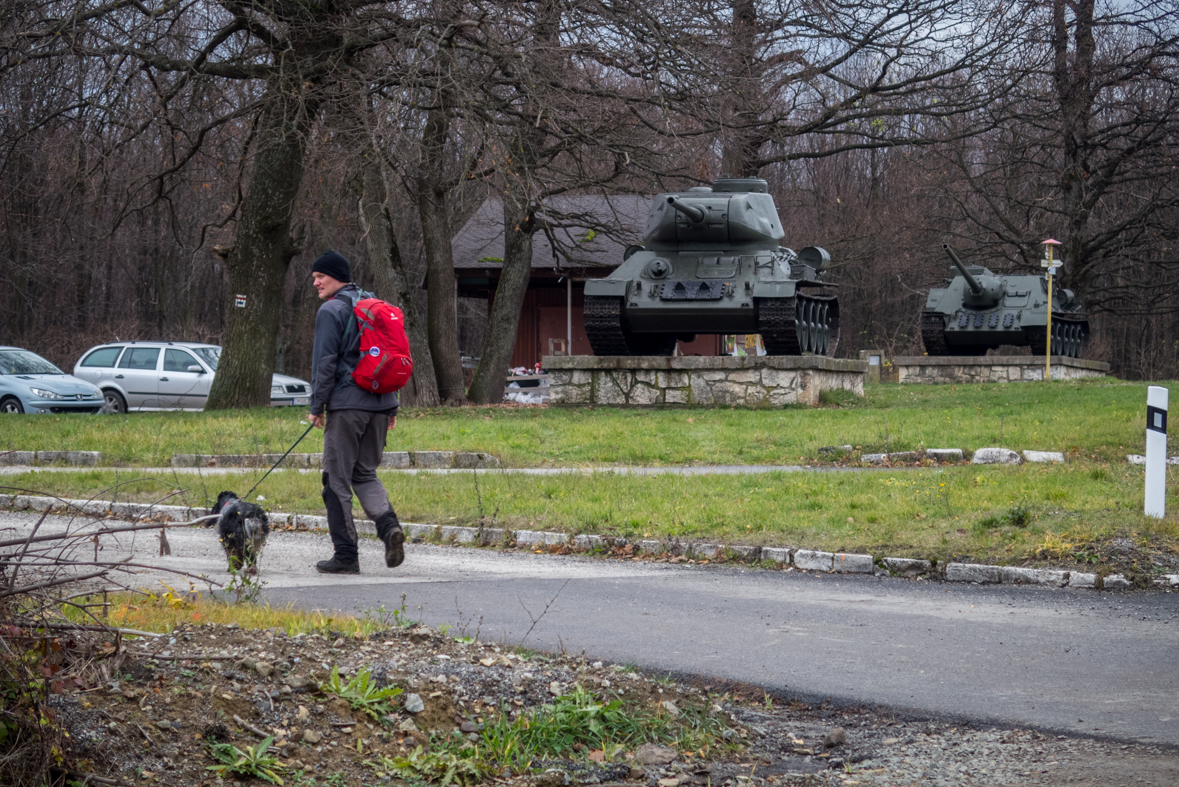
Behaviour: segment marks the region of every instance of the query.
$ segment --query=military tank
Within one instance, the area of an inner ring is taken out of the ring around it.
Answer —
[[[831,257],[822,248],[811,246],[796,252],[778,245],[784,233],[766,181],[755,178],[721,178],[708,187],[696,187],[683,192],[657,195],[652,204],[641,245],[627,247],[622,264],[606,278],[588,280],[585,285],[585,326],[595,355],[671,355],[678,341],[691,341],[698,334],[760,334],[768,355],[834,354],[839,340],[839,307],[832,284],[822,279]]]
[[[964,264],[949,244],[942,244],[953,265],[951,271],[952,279],[945,288],[931,290],[923,311],[921,329],[924,346],[929,356],[952,356],[985,355],[986,351],[1004,345],[1029,346],[1034,355],[1045,355],[1047,350],[1048,293],[1046,277],[1035,275],[997,275],[985,267]],[[1089,338],[1089,323],[1072,291],[1054,286],[1052,298],[1052,354],[1081,359]]]

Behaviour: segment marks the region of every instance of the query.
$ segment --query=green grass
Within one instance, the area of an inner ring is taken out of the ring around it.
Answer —
[[[387,449],[484,451],[497,455],[507,467],[574,466],[613,464],[792,464],[817,458],[820,446],[851,444],[866,452],[937,447],[1009,446],[1020,449],[1057,450],[1113,461],[1128,452],[1142,452],[1147,384],[1105,379],[1069,382],[941,386],[869,385],[864,399],[816,408],[756,409],[703,408],[652,410],[499,407],[404,410]],[[305,429],[301,408],[259,408],[245,411],[200,413],[149,413],[124,416],[6,416],[0,424],[0,450],[102,450],[105,465],[166,466],[174,453],[232,454],[284,452]],[[322,433],[316,429],[295,449],[300,452],[322,451]]]
[[[776,473],[746,476],[627,476],[574,474],[542,477],[504,474],[381,474],[402,520],[446,524],[476,524],[594,534],[790,546],[938,559],[970,559],[1009,563],[1027,560],[1067,560],[1118,534],[1178,552],[1179,530],[1174,513],[1162,521],[1142,517],[1142,468],[1127,465],[1124,454],[1143,452],[1146,384],[1098,381],[944,386],[871,385],[864,400],[819,408],[638,410],[496,407],[404,411],[390,439],[389,450],[481,450],[498,454],[507,467],[830,462],[817,453],[822,446],[848,444],[870,451],[993,446],[1066,452],[1068,464],[822,473]],[[301,410],[258,409],[244,412],[140,414],[124,417],[11,417],[3,419],[0,448],[102,450],[112,461],[161,466],[174,453],[279,452],[303,431]],[[2,478],[3,485],[69,497],[210,504],[221,489],[248,490],[263,470],[224,477],[169,473],[149,478],[135,469],[104,468],[76,473],[39,473]],[[270,510],[323,514],[319,472],[272,474],[259,490]],[[323,435],[315,431],[298,450],[319,451]],[[1179,512],[1179,501],[1172,494],[1167,509]]]
[[[469,474],[384,474],[380,475],[403,521],[553,530],[577,533],[789,546],[937,559],[972,559],[1008,563],[1028,559],[1059,559],[1118,534],[1129,533],[1148,541],[1179,542],[1179,495],[1168,496],[1169,517],[1158,521],[1142,516],[1142,468],[1080,459],[1065,465],[973,466],[854,472],[784,472],[739,476],[628,476],[608,474],[576,474],[540,477],[501,473],[479,475]],[[150,478],[128,471],[98,470],[81,473],[37,473],[5,479],[6,485],[78,498],[117,487],[117,499],[151,501],[181,489],[171,500],[206,506],[222,488],[245,489],[257,475],[202,478],[187,476]],[[274,473],[260,489],[270,510],[322,514],[319,473]]]

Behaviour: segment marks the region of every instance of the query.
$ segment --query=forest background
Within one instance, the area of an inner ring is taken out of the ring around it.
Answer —
[[[1092,317],[1090,357],[1110,361],[1117,376],[1133,379],[1179,378],[1179,2],[1170,0],[1012,2],[1008,0],[862,0],[415,0],[12,0],[0,9],[0,342],[31,348],[68,370],[86,347],[116,338],[210,341],[226,347],[208,407],[245,407],[268,402],[271,370],[308,377],[316,299],[308,271],[318,253],[333,247],[353,260],[356,278],[405,309],[417,365],[407,404],[498,402],[528,278],[533,236],[545,232],[562,255],[572,251],[560,228],[586,224],[587,217],[559,213],[552,198],[570,194],[651,194],[706,183],[722,174],[765,177],[782,215],[786,246],[822,245],[832,253],[841,302],[844,356],[871,346],[893,355],[922,353],[918,323],[926,292],[947,277],[941,243],[998,272],[1040,272],[1041,240],[1055,236],[1066,264],[1058,285],[1074,289]],[[456,298],[450,238],[489,195],[504,205],[505,267],[494,305]],[[481,358],[469,389],[462,378],[461,355]],[[247,294],[247,308],[232,308],[236,294]]]

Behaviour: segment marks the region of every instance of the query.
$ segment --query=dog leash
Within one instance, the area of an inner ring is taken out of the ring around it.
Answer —
[[[250,496],[262,482],[293,450],[310,432],[315,425],[313,422],[308,428],[283,455],[241,499],[248,500]]]

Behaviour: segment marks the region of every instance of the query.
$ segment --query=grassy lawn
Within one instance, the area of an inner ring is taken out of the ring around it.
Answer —
[[[962,386],[871,386],[865,400],[813,409],[744,410],[728,409],[647,410],[504,408],[436,409],[403,412],[389,450],[484,450],[498,455],[507,467],[544,466],[820,463],[820,446],[850,444],[865,451],[1000,445],[1016,449],[1060,450],[1069,455],[1066,465],[978,466],[694,477],[573,474],[541,477],[501,473],[444,475],[384,473],[383,478],[401,518],[407,521],[500,526],[610,535],[793,546],[886,555],[999,562],[1092,560],[1112,538],[1129,538],[1143,547],[1179,555],[1179,497],[1169,496],[1167,520],[1142,517],[1142,468],[1126,464],[1125,454],[1143,452],[1146,384],[1102,380],[1071,383]],[[177,452],[233,453],[282,451],[301,432],[300,411],[259,409],[242,413],[145,414],[122,417],[14,417],[5,419],[2,442],[13,449],[101,449],[114,461],[159,466]],[[206,506],[222,488],[245,492],[262,471],[224,477],[166,473],[152,478],[135,469],[104,468],[80,473],[39,473],[1,478],[3,485],[67,496],[170,501]],[[322,514],[318,473],[278,472],[259,488],[271,510]],[[298,450],[319,451],[323,436],[316,431]]]
[[[965,466],[858,472],[773,473],[743,476],[626,476],[577,474],[541,477],[501,473],[448,475],[383,473],[382,479],[404,521],[553,530],[577,533],[791,546],[886,555],[1009,563],[1082,559],[1112,538],[1122,535],[1179,554],[1179,521],[1173,512],[1163,521],[1142,517],[1142,468],[1085,459],[1062,466],[981,467]],[[156,501],[176,492],[168,501],[207,505],[223,487],[245,492],[260,473],[209,477],[181,476],[149,477],[134,471],[100,470],[74,474],[38,473],[4,479],[5,485],[72,496]],[[323,514],[318,473],[273,473],[259,490],[271,510]],[[1179,512],[1179,496],[1171,494],[1167,510]]]
[[[389,443],[389,450],[441,450],[484,451],[497,455],[506,467],[607,465],[754,464],[794,464],[817,459],[820,446],[851,444],[866,452],[934,447],[973,448],[1000,445],[1017,449],[1057,450],[1113,462],[1143,450],[1146,384],[1105,379],[1091,381],[947,386],[869,385],[865,398],[819,408],[622,410],[605,408],[506,407],[404,410]],[[302,408],[260,408],[247,411],[203,413],[148,413],[123,416],[5,416],[0,423],[0,450],[102,450],[105,464],[116,466],[166,466],[174,453],[232,454],[284,452],[306,428]],[[298,446],[299,453],[322,450],[322,433],[315,430]]]

